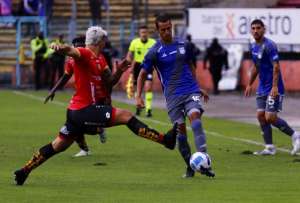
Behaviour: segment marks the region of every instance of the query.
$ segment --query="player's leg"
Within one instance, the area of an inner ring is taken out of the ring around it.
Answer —
[[[51,143],[47,144],[39,149],[33,156],[21,169],[17,170],[14,172],[15,176],[15,180],[17,185],[23,185],[24,183],[31,171],[39,166],[47,160],[56,154],[61,152],[68,148],[73,142],[73,138],[69,136],[66,136],[62,134],[61,134]]]
[[[283,119],[277,116],[277,112],[280,112],[282,109],[282,105],[283,97],[281,96],[275,97],[277,98],[272,98],[270,95],[267,100],[266,114],[266,118],[267,122],[271,124],[287,135],[291,137],[293,146],[293,148],[291,152],[292,155],[296,154],[300,149],[300,136],[298,132],[297,132],[289,126],[289,124]]]
[[[110,126],[123,125],[127,125],[127,126],[131,131],[137,135],[161,144],[170,149],[174,149],[175,148],[176,140],[177,128],[177,124],[175,124],[171,130],[164,134],[159,132],[154,129],[149,128],[146,124],[134,117],[132,113],[126,110],[121,109],[117,108],[113,108],[112,115],[111,123]]]
[[[257,155],[273,155],[276,153],[276,149],[274,145],[273,144],[272,135],[272,131],[271,124],[267,122],[266,117],[265,119],[266,103],[267,96],[258,95],[256,98],[256,99],[257,119],[259,123],[264,141],[265,145],[265,148],[262,150],[257,151],[252,154]]]
[[[192,130],[193,131],[196,149],[199,152],[203,152],[207,153],[206,135],[204,131],[203,125],[201,119],[201,117],[204,111],[202,108],[201,101],[201,96],[198,94],[192,94],[185,100],[184,107],[190,121]],[[214,177],[216,175],[215,174],[210,167],[209,169],[204,169],[206,170],[200,173],[210,177]]]
[[[147,76],[145,84],[145,99],[146,115],[148,117],[152,117],[152,102],[153,98],[152,85],[152,78],[153,74],[147,74]]]
[[[75,137],[75,141],[80,149],[80,151],[74,155],[74,157],[78,157],[87,156],[91,154],[91,153],[86,142],[86,140],[84,136],[85,135],[80,135]]]

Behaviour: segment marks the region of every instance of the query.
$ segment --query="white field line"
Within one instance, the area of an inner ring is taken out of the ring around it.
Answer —
[[[221,138],[229,140],[243,143],[248,144],[259,146],[264,146],[264,144],[253,140],[236,137],[232,137],[226,136],[220,133],[211,131],[204,131],[208,134],[212,136]],[[14,94],[26,97],[43,102],[44,100],[44,98],[31,94],[18,91],[13,91]],[[172,126],[171,123],[163,122],[158,120],[147,118],[143,118],[139,117],[139,119],[157,124],[161,125],[162,126],[168,126],[168,127]],[[49,101],[49,104],[53,104],[59,106],[66,107],[68,103],[56,101]],[[277,150],[283,152],[290,153],[290,150],[289,150],[285,148],[277,148]],[[191,128],[189,127],[186,128],[190,131],[191,131]]]

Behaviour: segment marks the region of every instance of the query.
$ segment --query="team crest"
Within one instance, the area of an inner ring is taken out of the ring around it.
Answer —
[[[179,47],[179,50],[180,54],[185,54],[185,48],[183,47]]]

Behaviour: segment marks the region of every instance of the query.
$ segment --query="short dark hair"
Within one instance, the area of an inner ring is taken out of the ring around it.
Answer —
[[[75,38],[72,40],[72,43],[75,48],[76,47],[85,47],[85,36],[80,36]]]
[[[262,27],[266,27],[265,26],[262,20],[260,19],[256,19],[251,22],[251,26],[255,24],[258,24],[262,26]]]
[[[148,26],[146,25],[140,25],[139,27],[139,31],[141,29],[148,29]]]
[[[171,20],[170,16],[166,13],[160,13],[162,14],[158,14],[156,17],[155,23],[157,30],[158,28],[158,23],[161,22],[166,22]]]

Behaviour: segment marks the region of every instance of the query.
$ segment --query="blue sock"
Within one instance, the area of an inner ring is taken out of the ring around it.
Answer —
[[[202,152],[206,152],[206,136],[203,129],[201,120],[199,119],[197,119],[192,121],[191,126],[194,134],[194,138],[197,151]]]
[[[272,129],[270,124],[266,123],[264,124],[260,124],[261,130],[262,130],[262,134],[264,139],[265,144],[273,144],[272,139]]]
[[[278,117],[276,121],[275,122],[274,124],[273,122],[273,126],[277,127],[279,130],[288,135],[291,136],[293,135],[295,131],[288,125],[286,121]]]
[[[191,156],[191,152],[190,147],[187,141],[187,136],[182,134],[179,134],[177,138],[178,142],[178,148],[180,153],[187,165],[188,167],[189,165],[189,161]]]

